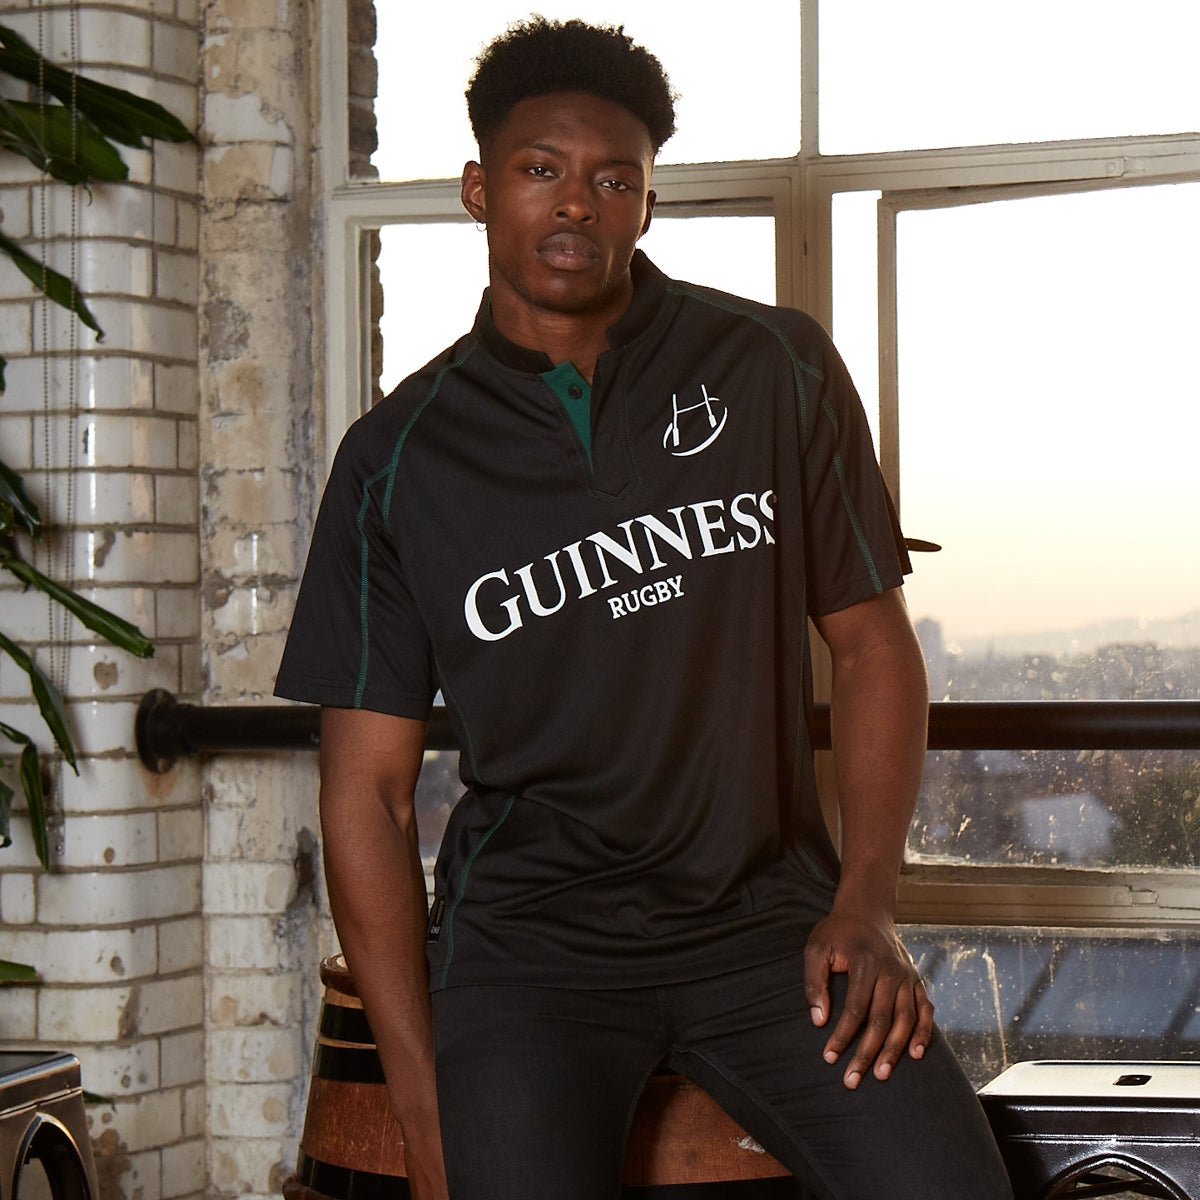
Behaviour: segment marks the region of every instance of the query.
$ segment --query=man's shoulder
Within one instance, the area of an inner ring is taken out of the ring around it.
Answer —
[[[760,329],[764,336],[788,343],[806,360],[816,365],[823,360],[832,344],[826,331],[814,317],[800,309],[768,304],[714,288],[682,280],[670,279],[668,290],[683,300],[686,310],[696,313],[707,312],[736,320],[741,319]]]
[[[367,461],[390,457],[398,440],[403,437],[423,411],[437,396],[453,373],[476,349],[477,343],[468,333],[404,379],[390,392],[353,422],[343,437],[339,453]]]

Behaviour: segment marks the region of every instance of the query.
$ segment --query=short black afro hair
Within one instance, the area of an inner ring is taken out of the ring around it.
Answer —
[[[660,60],[625,34],[622,26],[594,26],[576,18],[562,22],[536,15],[512,27],[489,44],[476,60],[476,71],[466,92],[470,121],[480,148],[488,146],[513,107],[524,99],[557,92],[582,92],[620,104],[643,122],[649,132],[655,154],[675,130],[674,96]]]

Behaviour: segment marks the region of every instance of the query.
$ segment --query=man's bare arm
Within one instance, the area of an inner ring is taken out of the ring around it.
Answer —
[[[321,719],[320,764],[320,809],[326,878],[338,936],[378,1046],[392,1107],[404,1131],[406,1168],[417,1200],[446,1200],[435,1083],[432,1027],[425,950],[427,904],[414,807],[414,792],[425,745],[425,723],[366,711],[324,708]]]
[[[836,1062],[857,1035],[859,1039],[843,1075],[847,1087],[856,1087],[868,1070],[886,1080],[907,1046],[912,1057],[921,1057],[931,1037],[933,1008],[909,956],[897,937],[894,922],[897,884],[907,833],[919,789],[927,738],[928,689],[923,658],[899,588],[816,620],[819,629],[833,659],[832,734],[841,821],[841,878],[831,914],[814,928],[806,950],[806,992],[816,1025],[824,1025],[831,1017],[828,983],[831,972],[846,972],[849,984],[847,1000],[825,1047],[825,1060]]]

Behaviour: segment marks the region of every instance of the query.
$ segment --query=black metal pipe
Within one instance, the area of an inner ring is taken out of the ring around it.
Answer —
[[[1070,701],[1062,702],[959,702],[930,704],[929,749],[1074,749],[1200,749],[1200,701]],[[136,744],[140,760],[151,772],[164,773],[183,755],[238,751],[311,750],[319,746],[319,709],[312,706],[202,706],[178,702],[170,693],[157,689],[144,695],[136,716]],[[427,747],[436,750],[458,749],[444,708],[432,713],[427,730]],[[817,705],[813,714],[812,737],[818,749],[830,748],[829,706]]]

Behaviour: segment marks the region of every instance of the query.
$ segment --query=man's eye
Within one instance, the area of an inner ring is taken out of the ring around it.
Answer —
[[[549,167],[542,165],[536,165],[529,168],[530,173],[536,177],[543,178],[549,177],[553,174]]]
[[[610,179],[602,181],[602,186],[610,189],[619,191],[628,190],[629,185],[622,181],[617,179]]]

